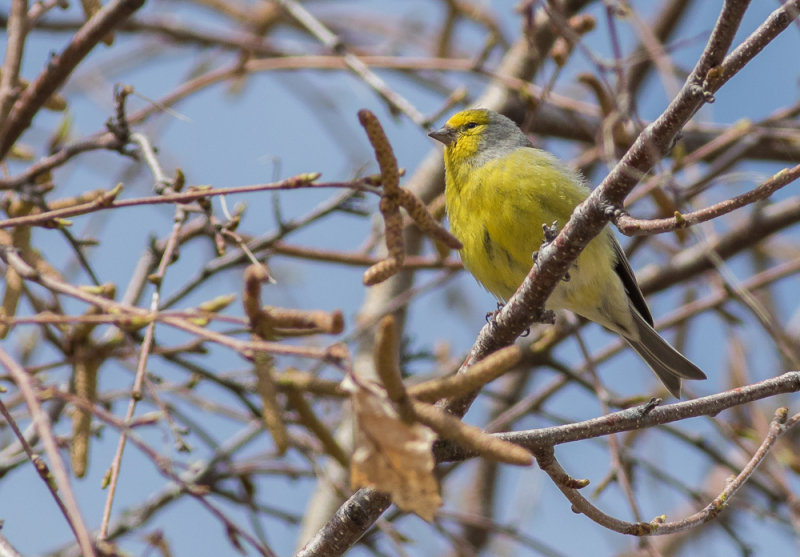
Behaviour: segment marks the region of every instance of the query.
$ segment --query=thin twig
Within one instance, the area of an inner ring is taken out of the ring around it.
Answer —
[[[155,274],[150,277],[150,282],[155,284],[150,305],[150,314],[158,312],[162,284],[167,267],[172,261],[178,242],[178,235],[188,216],[183,204],[176,204],[172,229]],[[133,419],[137,403],[142,397],[142,385],[144,381],[147,363],[154,341],[156,321],[152,320],[146,327],[144,339],[141,344],[138,357],[135,377],[128,406],[124,420],[129,424]],[[108,491],[97,539],[106,540],[113,502],[118,482],[127,435],[123,430],[120,434],[117,448],[110,466]],[[154,180],[154,190],[158,193],[175,194],[171,186],[172,181],[165,174],[148,138],[140,133],[131,134],[131,140],[139,146],[145,162],[152,172]]]
[[[0,130],[4,129],[7,116],[20,92],[19,76],[26,33],[26,20],[28,5],[27,0],[12,0],[7,26],[7,42],[5,59],[0,77]]]
[[[4,159],[12,146],[20,136],[30,125],[34,116],[54,92],[59,88],[78,65],[99,41],[144,4],[144,0],[113,0],[105,6],[78,31],[64,50],[59,54],[50,59],[48,66],[24,92],[14,106],[0,131],[0,160]]]
[[[95,556],[95,552],[90,534],[82,517],[74,494],[72,490],[66,468],[59,452],[59,448],[52,427],[46,413],[42,409],[35,389],[28,374],[10,355],[0,348],[0,362],[9,372],[25,400],[42,442],[49,461],[49,466],[58,489],[67,521],[75,536],[83,554],[87,556]]]
[[[800,421],[800,413],[787,422],[787,408],[781,408],[776,411],[767,435],[756,452],[733,481],[729,482],[721,493],[702,510],[678,521],[666,522],[660,517],[650,522],[628,522],[620,520],[601,511],[579,493],[579,489],[589,483],[583,480],[577,481],[571,479],[555,458],[552,446],[539,448],[533,452],[541,468],[546,472],[572,505],[574,510],[583,514],[604,527],[620,533],[638,536],[665,535],[687,530],[714,519],[721,513],[738,490],[743,486],[766,456],[779,437],[785,433]]]
[[[630,236],[656,234],[689,227],[696,224],[709,221],[745,206],[767,198],[776,191],[800,178],[800,164],[788,169],[783,169],[755,188],[743,194],[699,210],[684,214],[676,212],[675,217],[658,219],[637,219],[623,213],[616,219],[616,223],[621,232]]]
[[[361,181],[345,182],[315,183],[316,173],[295,176],[279,182],[222,188],[189,188],[187,192],[120,200],[115,197],[121,192],[111,189],[107,195],[91,202],[63,208],[0,221],[0,228],[10,228],[20,226],[41,225],[49,223],[55,220],[110,209],[148,205],[188,203],[209,197],[266,191],[291,190],[301,188],[319,188],[348,189],[373,193],[374,189],[365,185]]]
[[[532,451],[545,447],[600,437],[616,433],[646,428],[705,415],[715,415],[724,410],[780,394],[800,391],[800,371],[792,371],[767,380],[709,396],[662,406],[658,406],[658,398],[653,403],[635,407],[588,420],[563,425],[531,430],[495,434],[504,439],[516,443]],[[474,454],[462,452],[454,446],[446,443],[439,443],[435,450],[439,461],[459,460]]]
[[[305,7],[294,0],[280,0],[280,4],[295,20],[332,51],[342,56],[345,63],[351,71],[373,89],[382,98],[388,103],[389,107],[406,115],[415,123],[422,128],[426,127],[427,121],[423,114],[416,109],[409,101],[394,91],[379,77],[358,57],[348,51],[341,39],[333,33],[320,21],[307,11]]]

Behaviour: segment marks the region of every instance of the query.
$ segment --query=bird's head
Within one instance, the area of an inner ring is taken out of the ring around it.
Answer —
[[[464,162],[477,157],[484,159],[502,155],[521,146],[529,146],[531,142],[527,138],[512,120],[496,112],[486,109],[469,109],[457,113],[450,118],[443,127],[428,134],[432,138],[444,144],[446,157],[450,159]]]

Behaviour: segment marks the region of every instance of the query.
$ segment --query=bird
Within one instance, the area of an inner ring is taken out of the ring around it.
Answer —
[[[445,183],[445,204],[451,232],[463,244],[460,253],[464,267],[503,304],[513,295],[528,273],[545,236],[543,225],[564,226],[577,205],[586,199],[590,191],[582,177],[551,153],[534,147],[529,139],[511,119],[492,110],[477,108],[457,112],[439,129],[428,134],[444,145]],[[565,278],[556,287],[545,304],[547,310],[568,310],[600,325],[621,336],[648,365],[672,395],[680,399],[682,379],[706,380],[704,372],[672,346],[654,330],[652,316],[625,254],[611,229],[607,225],[583,250]]]

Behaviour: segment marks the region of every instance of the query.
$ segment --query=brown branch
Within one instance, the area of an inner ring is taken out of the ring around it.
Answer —
[[[7,42],[5,59],[0,76],[0,131],[5,127],[6,119],[20,92],[20,83],[19,76],[26,34],[27,0],[12,0],[7,26]]]
[[[315,523],[307,522],[303,534],[310,537],[297,556],[308,557],[319,555],[340,555],[354,544],[384,511],[390,503],[390,498],[368,489],[361,489],[340,506],[335,515],[318,529]],[[515,42],[504,56],[498,73],[508,75],[523,82],[529,82],[541,66],[558,35],[550,18],[541,11],[535,16],[529,38],[525,37]],[[443,171],[441,154],[434,150],[424,161],[410,181],[408,189],[422,200],[427,203],[441,193]],[[379,286],[371,289],[362,311],[369,315],[379,315],[394,307],[395,299],[402,296],[404,291],[409,288],[413,275],[409,273],[402,273]],[[517,105],[515,97],[510,94],[504,80],[493,81],[476,104],[505,113]],[[587,2],[567,0],[554,5],[568,16],[582,9]],[[411,236],[412,249],[421,249],[421,235]],[[338,494],[330,493],[331,498],[338,498]],[[320,518],[316,514],[311,520]]]
[[[379,262],[380,258],[364,254],[338,251],[303,246],[291,245],[284,242],[276,242],[269,247],[272,253],[289,257],[297,257],[302,259],[337,263],[350,266],[370,266]],[[407,270],[412,269],[439,269],[458,270],[463,267],[461,262],[457,259],[452,258],[443,260],[437,257],[423,256],[406,256],[403,267]]]
[[[327,28],[302,5],[294,0],[279,0],[280,4],[288,13],[295,20],[306,29],[330,50],[340,55],[348,68],[378,94],[388,105],[391,111],[404,114],[420,127],[425,128],[427,123],[425,117],[406,99],[394,91],[357,56],[348,51],[342,40]]]
[[[800,391],[800,371],[792,371],[764,381],[709,396],[662,406],[658,406],[661,400],[655,399],[650,403],[588,420],[563,425],[524,431],[495,434],[498,436],[533,451],[556,445],[600,437],[616,433],[641,429],[702,416],[713,416],[724,410],[780,394]],[[474,453],[464,453],[453,445],[439,442],[434,449],[438,462],[445,462],[472,457]]]
[[[299,423],[303,425],[317,437],[322,445],[326,453],[334,459],[344,468],[349,467],[349,457],[327,427],[316,415],[311,405],[307,402],[303,393],[293,388],[288,388],[286,392],[288,403],[298,413],[299,419]]]
[[[122,313],[130,319],[121,328],[137,329],[145,327],[155,320],[196,335],[207,340],[223,345],[241,354],[247,354],[253,351],[264,351],[276,354],[294,355],[336,361],[340,359],[333,347],[325,349],[309,346],[294,346],[277,342],[257,341],[241,341],[194,324],[188,319],[155,314],[141,308],[117,303],[85,291],[70,284],[38,272],[29,265],[11,248],[0,246],[0,258],[17,271],[24,279],[34,281],[55,292],[61,293],[98,307],[109,313]]]
[[[340,57],[309,55],[249,60],[243,65],[239,63],[213,70],[185,83],[157,102],[131,115],[128,120],[130,124],[141,123],[153,114],[161,112],[199,90],[227,80],[240,78],[243,72],[250,73],[287,70],[318,69],[339,70],[346,67]],[[595,142],[603,121],[596,116],[597,109],[551,92],[537,110],[537,115],[528,131],[532,133],[591,143]],[[495,80],[524,97],[539,98],[542,94],[540,88],[505,73],[475,68],[472,59],[437,59],[383,56],[363,56],[368,65],[402,72],[431,70],[469,73],[476,72],[485,77]],[[78,154],[93,150],[119,150],[119,139],[107,132],[69,145],[31,166],[18,176],[0,179],[0,189],[16,189],[33,180],[36,176],[61,165]],[[747,145],[741,157],[791,162],[796,161],[800,153],[797,147],[784,139],[779,130],[767,127],[757,129],[764,135],[761,140]],[[729,127],[699,125],[695,128],[685,130],[681,142],[691,151],[711,141]],[[525,105],[518,103],[505,111],[512,116],[527,109]]]
[[[699,210],[684,214],[676,212],[675,217],[658,219],[637,219],[623,213],[616,219],[616,223],[621,232],[629,236],[646,235],[667,232],[692,226],[699,223],[706,222],[745,206],[767,198],[776,191],[800,178],[800,164],[790,169],[783,169],[755,188],[743,194]]]
[[[661,516],[649,522],[628,522],[617,519],[601,511],[579,493],[578,489],[588,485],[588,480],[573,481],[556,460],[552,446],[539,448],[534,453],[541,468],[548,474],[559,489],[571,503],[574,511],[585,515],[602,526],[619,533],[637,536],[665,535],[687,530],[713,520],[728,506],[730,500],[752,475],[780,437],[800,421],[800,414],[795,415],[787,424],[787,408],[781,408],[776,411],[767,435],[758,449],[734,480],[728,483],[723,491],[709,504],[703,509],[682,520],[666,523]]]
[[[339,195],[323,202],[306,214],[289,221],[282,222],[278,231],[254,238],[248,242],[247,247],[254,253],[268,248],[274,243],[290,233],[327,216],[342,208],[344,204],[353,198],[355,191],[345,191]],[[163,302],[162,307],[170,307],[190,293],[205,280],[217,273],[248,261],[247,254],[241,251],[235,251],[215,258],[208,262],[179,289]]]
[[[699,244],[683,250],[672,258],[668,265],[659,266],[658,270],[646,269],[639,274],[639,283],[644,293],[662,290],[688,277],[695,276],[714,267],[714,256],[725,260],[755,245],[776,232],[800,222],[800,198],[795,196],[763,208],[757,208],[749,218],[741,223],[725,235],[706,243]]]
[[[454,442],[468,451],[474,451],[483,458],[520,466],[530,466],[533,459],[528,451],[514,444],[506,442],[500,438],[486,433],[477,427],[466,424],[456,417],[435,406],[417,401],[412,401],[413,413],[417,420],[434,430],[440,438]]]
[[[446,397],[458,397],[474,391],[484,386],[499,377],[519,362],[522,356],[521,350],[518,346],[512,345],[495,352],[471,367],[464,373],[454,375],[440,379],[436,379],[417,384],[409,389],[409,394],[416,399],[425,402],[435,402]]]
[[[609,529],[620,533],[639,536],[651,535],[655,530],[655,525],[642,522],[633,523],[620,520],[601,511],[581,495],[578,490],[588,485],[588,480],[577,480],[570,477],[557,461],[552,447],[545,447],[534,452],[537,462],[542,470],[547,473],[558,488],[572,504],[574,512],[580,513],[585,515],[597,523]]]
[[[282,409],[278,399],[278,391],[275,376],[275,359],[267,352],[256,352],[253,356],[254,372],[256,379],[256,390],[262,402],[262,419],[272,437],[278,454],[283,455],[289,448],[290,440]],[[253,264],[246,269],[244,275],[244,289],[242,297],[243,308],[248,317],[252,337],[270,341],[276,340],[275,323],[269,312],[261,307],[261,284],[272,280],[266,266]]]
[[[399,172],[395,155],[386,135],[376,116],[365,108],[358,112],[359,121],[364,128],[373,147],[381,172],[381,181],[383,190],[379,207],[384,221],[384,234],[387,252],[388,256],[365,271],[363,278],[363,283],[368,286],[382,282],[394,274],[402,267],[405,255],[404,241],[402,235],[403,226],[399,208]]]
[[[0,160],[4,159],[15,142],[30,125],[35,115],[49,98],[66,80],[77,66],[99,41],[144,4],[144,0],[113,0],[102,9],[77,32],[62,53],[51,58],[47,67],[25,91],[14,105],[5,124],[0,131]]]
[[[710,503],[702,510],[680,521],[658,524],[655,534],[660,535],[670,534],[694,527],[714,519],[728,506],[730,500],[748,481],[780,437],[786,433],[800,421],[800,414],[796,414],[787,421],[788,411],[786,407],[776,410],[767,434],[759,447],[747,463],[732,481],[728,482],[723,491]]]
[[[42,409],[35,389],[27,372],[0,347],[0,362],[8,370],[21,393],[27,405],[42,442],[49,461],[49,466],[58,489],[68,523],[74,534],[84,556],[92,556],[96,555],[90,534],[82,517],[74,494],[72,490],[66,468],[59,452],[59,448],[51,425],[46,413]]]
[[[638,62],[634,62],[628,71],[627,82],[629,92],[633,97],[639,90],[654,65],[662,75],[662,79],[667,79],[670,74],[664,63],[658,58],[666,54],[662,46],[677,28],[679,24],[689,12],[691,0],[670,0],[662,4],[659,13],[655,16],[651,31],[646,25],[636,25],[641,43],[629,57],[634,60],[638,60],[647,54],[647,59]]]
[[[183,205],[179,204],[175,207],[172,229],[155,272],[148,277],[154,288],[150,305],[150,314],[158,312],[162,286],[167,267],[172,261],[174,254],[178,247],[178,235],[187,218],[187,214]],[[142,386],[145,380],[145,373],[150,353],[155,341],[155,321],[151,320],[146,326],[145,335],[137,355],[136,371],[124,420],[126,424],[133,420],[137,404],[142,397]],[[110,466],[108,487],[98,539],[106,540],[112,507],[120,474],[123,454],[127,440],[127,434],[123,431],[120,435],[115,453]],[[138,133],[131,136],[131,140],[138,145],[145,161],[153,175],[155,192],[163,193],[174,193],[174,191],[163,177],[163,171],[148,137]],[[119,99],[119,112],[124,114],[124,104],[125,94],[120,94]]]
[[[121,192],[121,187],[114,188],[90,202],[77,205],[4,220],[0,221],[0,228],[12,228],[22,226],[47,225],[56,219],[62,219],[104,210],[126,207],[134,207],[146,205],[173,204],[184,204],[215,196],[263,191],[289,190],[307,187],[322,188],[350,188],[365,191],[373,191],[368,187],[364,186],[359,181],[351,182],[313,183],[320,174],[314,173],[307,173],[288,178],[279,182],[222,188],[190,187],[186,192],[120,200],[115,199]]]
[[[313,537],[296,553],[295,557],[337,556],[342,555],[355,543],[374,522],[391,504],[391,497],[384,493],[380,493],[370,488],[361,488],[352,495],[337,509],[335,513]]]
[[[132,428],[133,422],[127,422],[109,412],[98,405],[90,405],[82,398],[77,397],[71,393],[55,389],[51,387],[46,390],[50,396],[55,396],[68,402],[83,410],[89,411],[98,419],[125,433],[130,441],[153,463],[159,472],[177,486],[177,491],[176,495],[186,493],[194,498],[224,525],[229,534],[234,534],[245,540],[263,555],[267,557],[274,557],[274,553],[266,545],[261,543],[230,519],[213,503],[207,499],[208,489],[204,479],[211,471],[208,466],[201,468],[197,472],[190,470],[182,474],[177,474],[171,465],[170,459],[156,451],[149,445],[136,435]],[[40,397],[44,387],[35,378],[31,378],[31,388],[37,390]],[[110,533],[109,539],[120,536],[120,531]],[[213,458],[209,464],[215,463]],[[0,349],[0,355],[4,354]],[[219,454],[217,458],[222,458]]]

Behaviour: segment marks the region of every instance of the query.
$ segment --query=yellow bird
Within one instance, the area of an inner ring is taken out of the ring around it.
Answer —
[[[532,255],[540,248],[544,235],[542,225],[556,222],[563,228],[576,206],[590,194],[581,177],[550,153],[534,148],[524,133],[507,117],[486,109],[469,109],[453,115],[442,128],[428,134],[445,145],[444,158],[446,173],[446,206],[452,232],[463,244],[461,255],[464,265],[484,287],[502,301],[509,300],[532,267]],[[643,359],[674,396],[680,397],[681,379],[706,379],[705,374],[653,330],[653,320],[629,263],[611,230],[607,226],[580,254],[566,281],[561,281],[547,301],[545,308],[555,310],[566,309],[597,323],[622,336]]]

